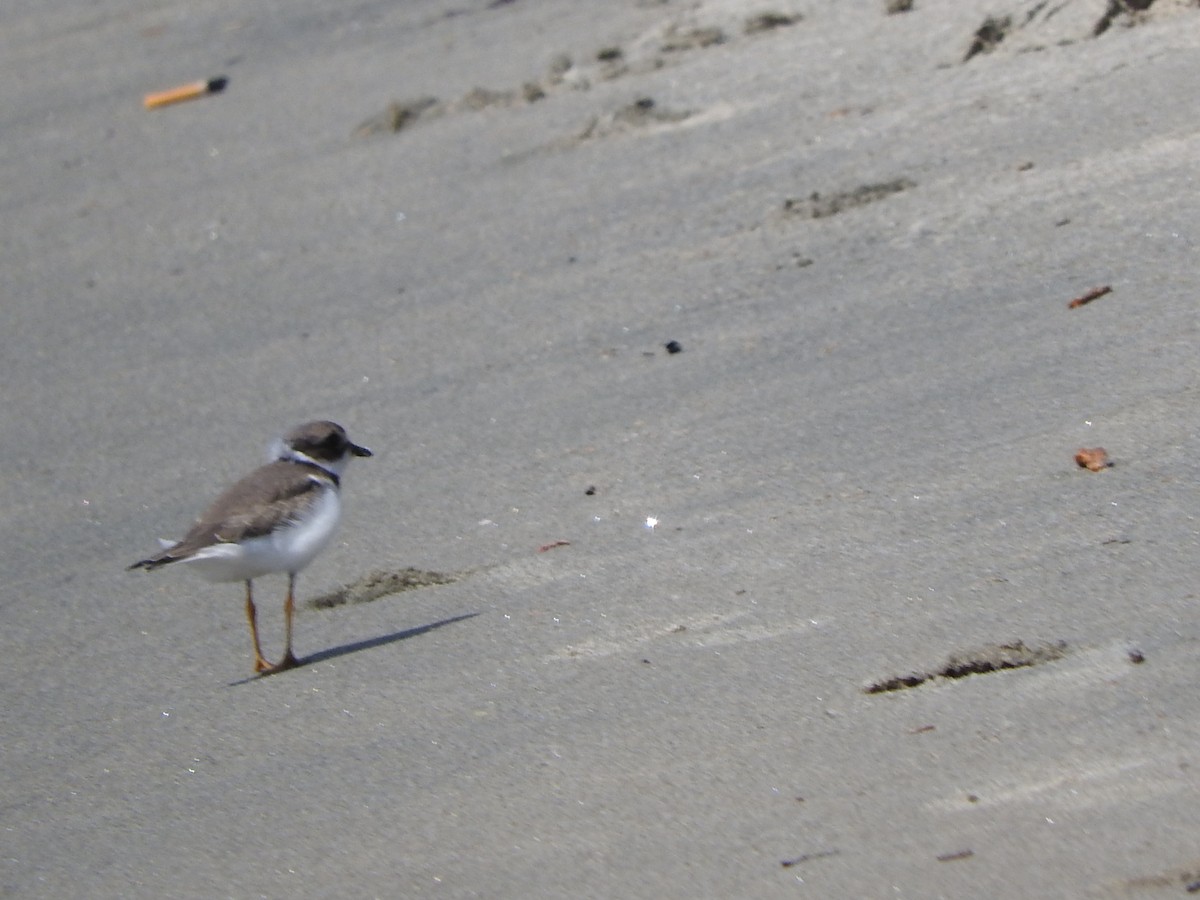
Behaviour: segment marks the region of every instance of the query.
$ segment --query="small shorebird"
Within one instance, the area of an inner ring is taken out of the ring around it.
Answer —
[[[299,664],[292,651],[295,576],[328,544],[341,518],[340,477],[352,456],[371,457],[371,451],[351,442],[342,427],[329,421],[314,421],[296,427],[272,444],[272,461],[244,477],[219,496],[179,542],[166,546],[160,553],[135,563],[128,568],[153,570],[175,562],[186,563],[206,579],[216,582],[244,581],[246,589],[245,607],[253,642],[256,672],[271,674]],[[286,652],[279,664],[271,664],[262,656],[252,592],[252,579],[278,571],[288,573],[288,590],[285,602]]]

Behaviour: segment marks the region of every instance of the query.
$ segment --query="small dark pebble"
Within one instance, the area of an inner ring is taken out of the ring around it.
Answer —
[[[668,342],[664,345],[669,354],[675,354],[682,351],[682,345],[677,341],[673,340]]]
[[[1142,664],[1145,660],[1145,656],[1140,650],[1133,648],[1128,651],[1128,658],[1131,663],[1136,664]]]
[[[589,486],[585,491],[585,495],[592,496],[596,494],[596,490],[595,486]]]
[[[1185,889],[1187,893],[1195,893],[1200,892],[1200,880],[1194,881],[1186,885]]]

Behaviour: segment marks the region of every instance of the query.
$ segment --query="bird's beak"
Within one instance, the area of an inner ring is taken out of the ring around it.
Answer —
[[[359,457],[370,457],[374,454],[367,448],[350,443],[350,450],[353,455]]]

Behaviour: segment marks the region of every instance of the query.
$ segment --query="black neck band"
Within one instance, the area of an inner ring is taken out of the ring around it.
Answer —
[[[279,461],[287,462],[307,468],[318,471],[330,478],[335,486],[340,488],[340,476],[335,472],[307,459],[298,459],[294,457],[286,456],[282,456]]]

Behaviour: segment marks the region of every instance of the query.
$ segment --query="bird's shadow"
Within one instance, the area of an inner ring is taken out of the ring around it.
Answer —
[[[445,626],[476,617],[481,613],[473,612],[448,618],[420,626],[345,644],[319,651],[299,659],[294,669],[300,668],[321,662],[415,637]],[[236,686],[259,680],[268,676],[282,674],[282,672],[263,672],[231,683],[230,686]]]

